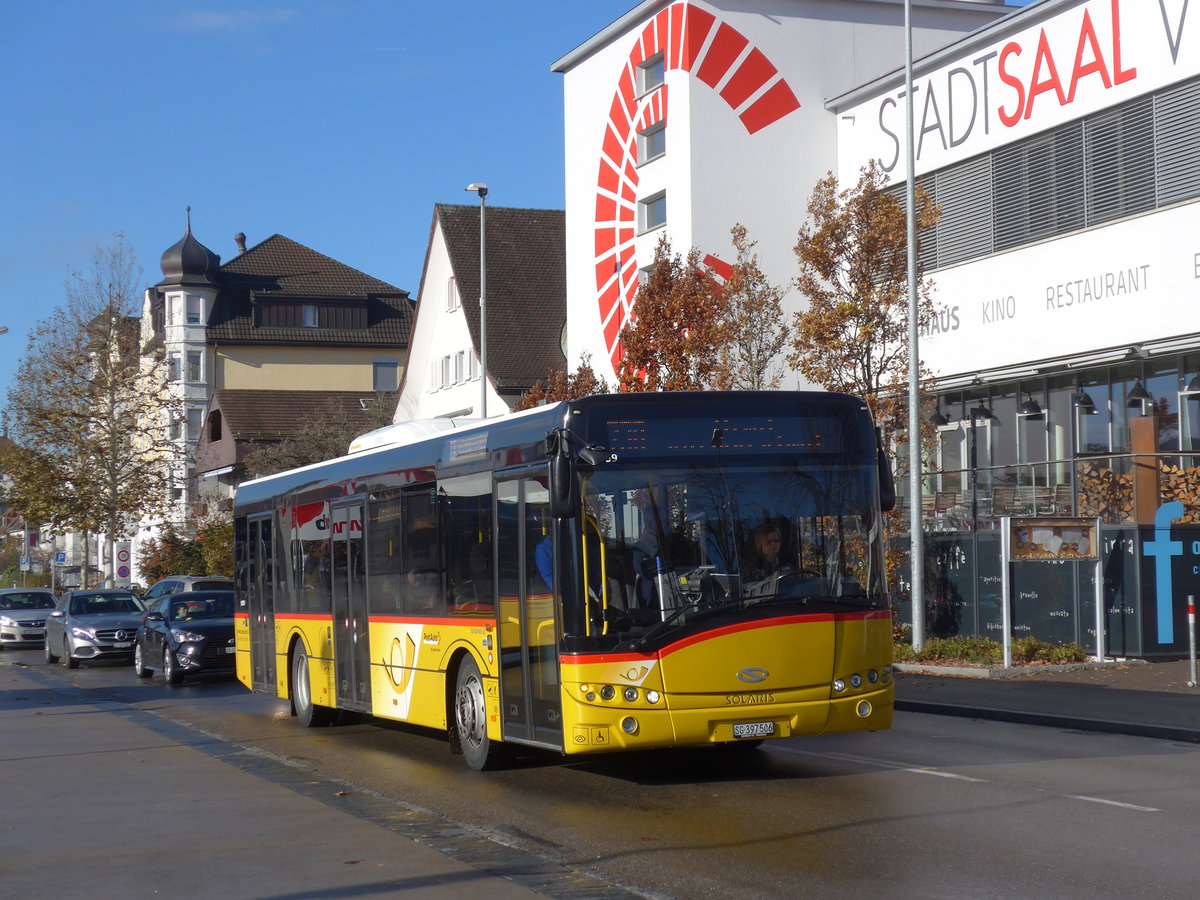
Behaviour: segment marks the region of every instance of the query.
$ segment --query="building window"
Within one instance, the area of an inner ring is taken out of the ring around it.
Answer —
[[[447,280],[446,291],[446,311],[453,311],[459,309],[461,305],[461,301],[457,287],[456,278],[452,276]]]
[[[186,380],[189,382],[198,382],[202,381],[202,351],[187,351],[187,365]]]
[[[201,428],[203,413],[203,409],[199,407],[189,407],[186,414],[187,418],[187,440],[190,442],[196,441],[199,437]]]
[[[666,127],[665,122],[661,122],[638,133],[638,164],[643,164],[662,156],[666,153],[665,135]]]
[[[302,304],[302,326],[306,328],[318,328],[318,312],[316,304]]]
[[[637,85],[639,94],[645,94],[656,89],[664,83],[665,75],[665,64],[664,55],[660,53],[639,65],[637,73]]]
[[[173,382],[179,380],[181,376],[181,357],[179,352],[172,352],[169,357],[168,362],[168,380]]]
[[[440,383],[444,386],[449,386],[452,384],[451,377],[451,357],[448,354],[441,359],[440,364],[441,369],[440,378]]]
[[[214,443],[219,442],[222,438],[222,413],[218,410],[212,413],[209,418],[208,429],[208,439],[209,443]]]
[[[454,356],[453,367],[454,381],[457,384],[463,383],[466,379],[466,355],[465,351],[458,351]]]
[[[186,320],[187,324],[201,324],[201,297],[194,295],[187,295],[186,300]]]
[[[639,228],[642,233],[665,225],[667,216],[666,209],[666,195],[664,191],[639,202]]]
[[[479,358],[473,353],[467,353],[467,363],[468,369],[467,376],[468,380],[475,380],[479,378]]]
[[[398,386],[398,361],[393,359],[373,360],[373,389],[377,391],[394,391]]]

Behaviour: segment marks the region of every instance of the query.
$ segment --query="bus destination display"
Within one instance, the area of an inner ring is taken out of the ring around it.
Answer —
[[[840,442],[831,438],[836,432],[827,418],[815,418],[749,416],[745,417],[710,417],[624,418],[607,420],[604,447],[612,453],[659,456],[684,455],[698,452],[761,453],[827,452],[837,450]]]

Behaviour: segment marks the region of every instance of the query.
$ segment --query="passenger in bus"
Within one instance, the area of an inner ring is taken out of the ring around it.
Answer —
[[[547,590],[553,590],[553,544],[551,535],[547,534],[535,547],[535,560],[536,568]]]

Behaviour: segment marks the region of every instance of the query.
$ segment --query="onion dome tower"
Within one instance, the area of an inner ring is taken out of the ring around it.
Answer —
[[[195,238],[191,232],[190,205],[187,209],[187,225],[185,235],[181,239],[162,254],[160,264],[164,277],[158,287],[214,287],[218,285],[216,274],[220,266],[220,258]]]

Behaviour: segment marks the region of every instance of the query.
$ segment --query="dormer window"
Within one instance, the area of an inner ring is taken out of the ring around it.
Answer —
[[[318,311],[316,304],[307,303],[302,305],[302,326],[306,328],[318,328]]]

